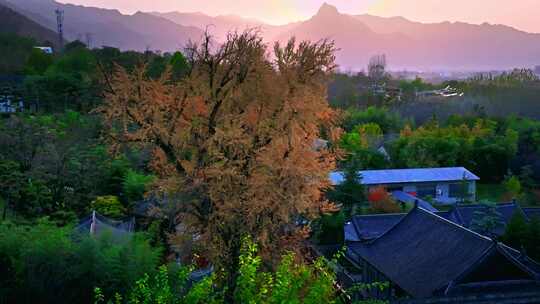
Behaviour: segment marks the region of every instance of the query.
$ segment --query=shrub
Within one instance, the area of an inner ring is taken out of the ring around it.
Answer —
[[[291,253],[284,255],[275,272],[263,272],[263,265],[261,257],[258,253],[258,247],[246,238],[239,259],[238,275],[234,292],[234,303],[262,303],[267,304],[290,303],[339,303],[333,284],[335,279],[335,275],[327,261],[322,258],[318,259],[311,264],[297,263],[295,255]],[[228,303],[224,296],[224,291],[231,286],[218,289],[216,279],[220,274],[208,276],[200,282],[190,283],[188,277],[193,267],[169,268],[162,266],[155,275],[146,275],[138,281],[128,294],[126,303],[132,304],[145,303],[178,304],[183,303]],[[105,296],[100,288],[96,288],[94,296],[95,303],[105,303]]]
[[[320,244],[343,244],[344,238],[344,230],[343,230],[345,219],[344,212],[343,211],[328,215],[324,215],[319,219],[320,227],[317,237]]]
[[[520,181],[518,177],[513,175],[507,177],[503,184],[506,191],[506,196],[511,198],[512,199],[517,199],[520,195],[522,192],[522,186]]]
[[[368,198],[370,205],[371,211],[374,213],[398,213],[402,210],[399,205],[391,196],[384,187],[380,186],[370,190],[369,193]]]

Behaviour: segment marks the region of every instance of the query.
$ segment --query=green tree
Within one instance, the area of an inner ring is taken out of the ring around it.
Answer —
[[[347,157],[343,160],[340,166],[345,168],[346,171],[348,167],[355,166],[357,170],[370,169],[382,169],[388,166],[387,156],[377,150],[378,146],[382,141],[383,134],[381,128],[375,123],[366,123],[357,126],[353,131],[343,134],[339,142],[340,147],[348,153]]]
[[[481,234],[494,238],[496,237],[496,229],[503,226],[502,215],[497,211],[497,207],[495,203],[487,202],[481,202],[482,207],[480,211],[476,211],[473,215],[473,218],[471,224],[471,229]]]
[[[132,202],[143,199],[145,192],[148,190],[147,187],[154,179],[154,177],[150,175],[146,175],[138,173],[136,171],[129,169],[126,173],[124,177],[122,185],[123,187],[123,192],[127,201]]]
[[[506,130],[495,122],[487,119],[478,119],[471,123],[463,123],[456,125],[440,126],[437,120],[413,130],[409,126],[403,129],[398,139],[392,142],[389,151],[394,166],[407,168],[422,167],[445,167],[462,166],[472,170],[479,175],[484,181],[501,181],[509,169],[510,163],[517,153],[518,136],[514,130]]]
[[[54,59],[52,55],[46,53],[41,50],[33,48],[30,54],[25,66],[24,71],[25,69],[25,74],[30,75],[36,74],[40,75],[44,74],[47,69],[53,64]]]
[[[529,226],[524,216],[521,212],[515,212],[506,226],[504,235],[502,237],[503,242],[509,246],[514,248],[519,249],[525,244],[525,239],[528,232]]]
[[[28,77],[25,81],[26,94],[33,97],[32,99],[39,99],[38,109],[48,112],[63,111],[67,109],[84,110],[90,110],[97,102],[99,92],[97,82],[97,70],[96,59],[91,51],[83,47],[74,46],[65,52],[47,68],[43,75]]]
[[[348,220],[354,215],[361,212],[366,203],[365,190],[361,182],[361,176],[359,176],[359,170],[361,170],[361,162],[353,156],[344,162],[344,167],[342,172],[344,179],[340,184],[335,185],[333,189],[327,192],[328,199],[341,206],[345,217]]]
[[[505,189],[507,193],[511,198],[516,199],[520,196],[522,192],[522,188],[521,183],[518,177],[513,175],[509,175],[506,179],[503,184]]]
[[[92,202],[90,206],[92,209],[105,216],[115,218],[121,218],[126,216],[126,209],[121,203],[117,196],[99,196]]]
[[[2,214],[2,219],[6,220],[8,209],[13,208],[12,205],[20,199],[22,187],[23,187],[24,183],[23,175],[20,170],[20,166],[18,163],[11,161],[6,161],[0,160],[0,198],[2,199],[4,204]]]
[[[170,59],[169,63],[171,66],[172,78],[176,80],[180,79],[181,78],[187,74],[189,67],[187,60],[184,55],[180,52],[175,52]]]
[[[85,115],[76,112],[68,111],[62,114],[50,115],[16,115],[0,122],[0,158],[8,162],[13,162],[18,166],[19,170],[8,170],[4,172],[20,172],[20,191],[17,199],[10,202],[13,210],[29,219],[46,216],[66,222],[75,215],[80,216],[86,215],[90,208],[90,204],[97,196],[112,195],[121,196],[124,176],[132,165],[127,159],[122,161],[112,158],[100,141],[100,124],[96,117]]]
[[[403,119],[396,113],[384,108],[371,106],[362,111],[353,108],[346,111],[342,124],[343,129],[349,132],[359,125],[369,123],[374,123],[378,125],[384,134],[387,134],[399,131],[404,125]]]
[[[15,74],[24,74],[24,67],[33,51],[33,47],[36,45],[36,41],[32,38],[24,37],[9,33],[0,33],[0,54],[3,54],[0,57],[0,74],[6,74],[10,75]]]
[[[316,238],[319,244],[328,245],[343,244],[344,240],[345,211],[340,211],[332,214],[323,215],[318,221],[316,236]]]
[[[147,66],[147,70],[146,72],[149,78],[156,79],[160,77],[164,73],[167,68],[168,64],[168,59],[162,56],[152,54],[151,59],[149,59],[149,62]]]

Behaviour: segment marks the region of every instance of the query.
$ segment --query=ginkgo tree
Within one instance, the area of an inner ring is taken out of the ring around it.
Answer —
[[[240,251],[243,237],[250,237],[260,246],[266,265],[273,265],[285,250],[298,249],[298,245],[309,233],[309,228],[298,226],[299,219],[313,219],[324,213],[335,211],[337,207],[324,199],[324,192],[329,186],[328,174],[334,168],[336,152],[328,148],[314,150],[313,143],[323,132],[332,141],[339,136],[339,129],[335,128],[336,114],[329,106],[326,99],[327,81],[335,67],[334,44],[329,41],[295,43],[294,38],[284,45],[276,43],[272,52],[255,30],[241,33],[230,33],[223,44],[216,45],[208,34],[198,43],[192,43],[185,49],[190,71],[179,81],[173,81],[170,73],[164,73],[160,79],[148,79],[142,67],[130,73],[119,67],[108,85],[106,101],[99,110],[104,116],[112,142],[117,146],[125,144],[140,145],[153,148],[151,168],[156,177],[154,190],[170,198],[178,198],[175,204],[176,233],[191,236],[217,268],[227,274],[224,283],[233,291],[238,273]],[[171,236],[171,240],[185,240],[185,237]]]

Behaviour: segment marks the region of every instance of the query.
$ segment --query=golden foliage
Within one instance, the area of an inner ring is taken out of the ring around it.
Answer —
[[[206,36],[200,45],[191,45],[187,51],[191,69],[190,73],[177,83],[172,83],[168,73],[158,80],[146,79],[143,66],[130,74],[119,67],[110,85],[112,91],[107,97],[107,103],[100,108],[106,120],[114,143],[148,145],[154,148],[151,168],[159,178],[156,190],[168,195],[180,197],[177,218],[206,250],[213,262],[219,266],[232,267],[243,236],[248,235],[262,246],[263,252],[278,253],[283,249],[282,240],[298,240],[298,235],[305,237],[305,230],[297,232],[296,220],[301,216],[309,219],[337,208],[324,200],[323,192],[329,185],[328,174],[335,166],[334,152],[327,149],[315,151],[312,147],[322,128],[335,137],[339,133],[333,126],[337,117],[326,101],[326,82],[334,67],[334,44],[326,41],[315,43],[290,41],[286,46],[274,45],[274,53],[271,57],[257,33],[249,32],[229,34],[227,41],[215,51],[211,51],[211,38]]]

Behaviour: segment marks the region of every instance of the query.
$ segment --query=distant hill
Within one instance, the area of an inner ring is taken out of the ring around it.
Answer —
[[[56,25],[55,9],[59,8],[65,11],[65,18],[64,25],[66,38],[72,40],[85,37],[86,33],[90,33],[92,37],[92,44],[96,47],[106,45],[120,48],[124,50],[137,50],[142,51],[148,48],[153,50],[174,51],[183,48],[189,40],[198,40],[203,33],[201,29],[189,26],[183,26],[161,17],[139,12],[133,15],[125,15],[116,10],[105,9],[58,3],[52,0],[5,0],[19,12],[53,30]]]
[[[56,33],[49,29],[44,27],[41,25],[18,13],[5,5],[0,0],[0,34],[14,34],[20,36],[33,38],[37,42],[41,44],[55,45],[58,40]]]

